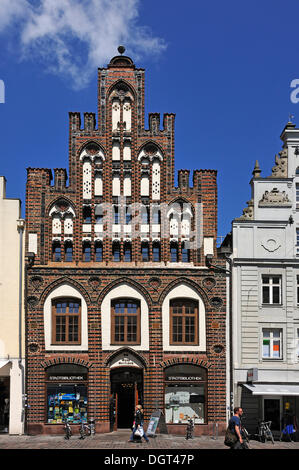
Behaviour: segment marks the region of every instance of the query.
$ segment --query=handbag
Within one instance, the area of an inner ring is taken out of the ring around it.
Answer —
[[[238,440],[238,438],[235,433],[230,430],[229,427],[227,427],[225,435],[224,444],[229,447],[233,446]]]
[[[134,431],[134,436],[137,436],[142,437],[144,433],[144,432],[142,427],[138,425],[138,426],[135,432]]]

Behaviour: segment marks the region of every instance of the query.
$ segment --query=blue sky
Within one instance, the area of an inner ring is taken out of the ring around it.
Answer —
[[[126,54],[132,57],[137,66],[146,68],[146,112],[176,112],[176,131],[175,152],[176,170],[183,168],[194,169],[209,168],[218,170],[218,234],[223,235],[230,231],[232,218],[240,216],[250,197],[250,180],[255,161],[259,161],[263,176],[270,176],[275,156],[281,149],[280,134],[292,113],[294,122],[299,126],[299,105],[291,102],[291,81],[299,77],[299,37],[298,28],[299,6],[298,0],[252,0],[248,2],[233,0],[208,2],[200,0],[139,0],[0,0],[0,79],[5,82],[5,103],[0,105],[1,152],[0,173],[7,178],[7,197],[21,198],[24,216],[26,167],[68,168],[68,111],[96,112],[97,67],[105,66],[116,51],[117,46],[122,43],[127,47]]]

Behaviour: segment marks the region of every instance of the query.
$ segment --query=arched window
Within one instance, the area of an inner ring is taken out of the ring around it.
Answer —
[[[83,223],[88,224],[86,223],[91,223],[92,219],[91,208],[90,206],[84,206],[83,209]]]
[[[129,242],[125,242],[124,245],[124,261],[127,262],[131,262],[132,260],[132,250],[131,243]]]
[[[52,243],[52,260],[55,262],[60,262],[61,260],[61,246],[60,242],[56,241]]]
[[[102,262],[103,260],[103,247],[102,242],[96,242],[95,245],[95,261],[98,262]]]
[[[72,242],[68,241],[65,244],[65,261],[68,262],[72,262],[73,260],[73,247]]]
[[[65,344],[81,344],[81,303],[79,299],[69,298],[63,299],[59,298],[52,301],[52,344],[56,345]]]
[[[199,334],[198,329],[198,304],[195,300],[183,298],[178,298],[170,300],[170,345],[194,345],[198,344],[198,338]]]
[[[170,252],[171,262],[178,262],[178,244],[176,242],[172,242],[170,245]]]
[[[118,262],[120,261],[120,243],[118,242],[113,242],[112,248],[113,260],[113,261]]]
[[[153,245],[153,261],[156,262],[160,262],[161,257],[160,248],[160,243],[158,242],[154,242]]]
[[[148,242],[142,242],[141,247],[141,249],[142,261],[145,262],[149,261],[149,246]]]
[[[153,207],[152,216],[152,223],[157,225],[161,224],[161,212],[159,206],[155,206]]]
[[[133,299],[118,299],[113,301],[111,307],[111,344],[140,344],[140,304],[139,300]]]
[[[83,261],[88,262],[92,261],[91,260],[91,246],[89,242],[85,242],[83,245]]]

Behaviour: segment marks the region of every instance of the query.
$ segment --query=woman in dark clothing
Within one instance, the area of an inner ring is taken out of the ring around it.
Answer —
[[[143,428],[144,419],[142,406],[137,404],[134,419],[133,430],[129,440],[129,442],[133,442],[134,436],[135,433],[139,426],[140,427],[141,427],[143,431],[143,436],[146,442],[149,442],[149,440]]]

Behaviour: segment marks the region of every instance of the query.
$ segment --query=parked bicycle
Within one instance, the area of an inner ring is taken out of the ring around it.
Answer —
[[[188,419],[188,423],[186,427],[186,440],[191,439],[193,439],[194,435],[194,421],[191,417],[187,416],[185,416],[185,419]]]
[[[65,418],[64,423],[65,439],[67,439],[67,440],[72,436],[72,432],[71,427],[68,422],[67,418]]]
[[[259,421],[258,424],[258,437],[260,441],[264,443],[267,440],[271,440],[273,445],[274,443],[274,438],[270,428],[271,428],[272,421]]]
[[[89,422],[89,424],[85,423],[82,419],[81,422],[79,430],[80,435],[80,439],[84,439],[86,436],[90,436],[95,434],[95,423],[94,419],[90,419]]]

